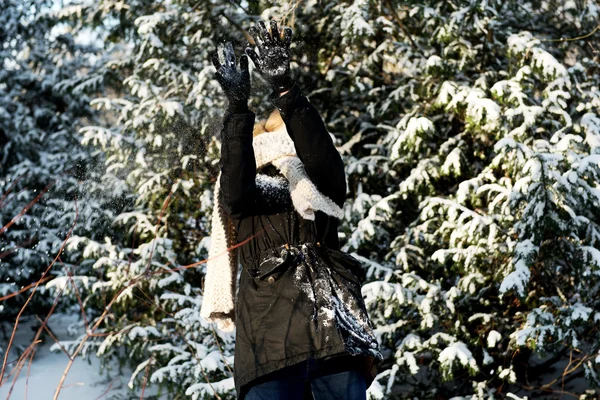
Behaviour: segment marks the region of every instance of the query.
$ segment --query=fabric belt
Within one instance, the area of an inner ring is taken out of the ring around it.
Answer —
[[[260,252],[255,259],[254,268],[247,268],[246,270],[251,277],[263,280],[274,274],[287,268],[303,260],[308,249],[312,249],[319,248],[323,246],[320,242],[307,242],[298,244],[291,244],[287,243],[283,245],[266,249]]]

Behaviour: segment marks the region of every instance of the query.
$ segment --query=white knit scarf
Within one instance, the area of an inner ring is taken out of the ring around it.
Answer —
[[[235,244],[234,234],[228,231],[225,223],[227,218],[219,202],[220,177],[219,173],[214,190],[214,205],[212,217],[212,228],[202,302],[200,314],[206,320],[210,322],[216,322],[219,329],[230,332],[235,328],[235,308],[234,299],[237,283],[238,263],[237,248],[231,249]],[[295,209],[303,219],[315,220],[315,211],[319,210],[331,216],[341,219],[343,215],[342,209],[328,197],[321,193],[311,181],[307,174],[301,161],[297,156],[294,144],[283,124],[279,130],[261,133],[253,138],[253,146],[257,169],[271,162],[285,177],[289,183],[290,196]]]

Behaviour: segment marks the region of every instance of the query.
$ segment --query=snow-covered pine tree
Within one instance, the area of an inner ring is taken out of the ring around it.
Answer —
[[[106,171],[101,180],[106,189],[120,197],[123,207],[113,220],[113,227],[122,231],[120,235],[97,239],[78,235],[69,241],[68,247],[82,248],[86,259],[91,260],[99,279],[91,286],[85,302],[92,314],[87,326],[98,325],[97,336],[89,337],[86,331],[72,341],[63,343],[71,351],[79,348],[84,355],[99,355],[108,369],[127,363],[135,367],[129,384],[133,389],[156,383],[175,397],[208,398],[217,393],[223,398],[232,398],[234,394],[231,370],[233,363],[233,334],[219,331],[200,317],[201,279],[205,270],[204,264],[195,265],[207,257],[209,222],[212,209],[212,188],[217,175],[219,143],[217,137],[224,100],[209,61],[218,41],[235,39],[240,46],[243,35],[226,18],[242,22],[244,14],[227,2],[173,2],[119,1],[106,0],[96,3],[85,2],[62,11],[81,23],[81,27],[98,31],[105,44],[104,58],[89,73],[89,78],[104,82],[105,92],[91,101],[92,106],[105,114],[110,123],[88,125],[81,129],[83,143],[94,146],[106,156]],[[103,21],[111,21],[110,26],[105,26]]]
[[[584,375],[588,386],[598,386],[599,366],[598,298],[600,269],[598,163],[599,51],[585,35],[596,32],[599,9],[595,2],[413,1],[383,15],[378,4],[365,2],[356,31],[372,32],[372,41],[362,39],[340,59],[372,96],[358,118],[354,148],[363,144],[365,155],[349,159],[350,180],[358,190],[355,203],[347,205],[348,237],[345,248],[364,256],[371,282],[363,286],[381,337],[393,361],[370,391],[377,398],[388,398],[399,392],[422,398],[465,396],[472,399],[502,398],[509,393],[534,397],[542,393],[534,389],[546,384],[552,390],[549,367],[571,360],[568,378]],[[346,74],[346,69],[330,79],[337,84]],[[383,73],[369,74],[375,68]],[[389,39],[376,40],[378,34]]]
[[[207,60],[217,41],[231,41],[241,50],[245,28],[258,17],[284,20],[296,30],[297,48],[309,48],[293,61],[301,86],[324,117],[346,160],[350,192],[343,232],[344,248],[363,259],[370,279],[363,289],[387,359],[369,393],[371,398],[503,398],[510,392],[521,395],[539,384],[532,377],[541,373],[532,352],[557,359],[571,354],[591,385],[598,382],[598,241],[598,48],[585,34],[596,31],[599,10],[595,2],[465,0],[396,2],[363,0],[275,3],[262,1],[234,4],[225,1],[127,2],[107,0],[77,8],[84,23],[112,21],[105,27],[109,61],[91,73],[109,82],[106,96],[92,101],[115,118],[111,125],[84,128],[85,140],[108,153],[105,183],[130,200],[117,220],[129,234],[106,242],[79,238],[102,278],[92,289],[88,304],[104,305],[124,289],[102,329],[107,336],[87,342],[99,354],[140,363],[130,384],[143,385],[143,375],[182,396],[211,398],[215,392],[224,397],[233,396],[231,376],[232,336],[213,331],[199,316],[202,268],[173,270],[205,258],[212,186],[218,157],[217,120],[222,99]],[[258,93],[253,105],[266,112],[265,92]],[[131,281],[147,271],[147,279]]]
[[[9,322],[3,329],[11,329],[16,316],[31,295],[36,282],[43,281],[22,315],[38,314],[44,317],[58,292],[47,290],[46,282],[52,287],[65,287],[64,294],[72,292],[74,286],[84,285],[92,278],[87,276],[81,281],[67,282],[69,273],[87,274],[85,263],[80,265],[76,252],[62,253],[59,261],[52,263],[70,233],[89,237],[104,236],[103,227],[107,219],[101,201],[88,196],[94,193],[95,164],[101,155],[93,154],[89,148],[81,145],[80,125],[96,120],[96,113],[89,105],[90,99],[81,91],[93,89],[94,82],[85,80],[85,72],[96,49],[88,43],[78,41],[66,31],[58,16],[50,13],[54,1],[40,0],[6,0],[0,4],[0,123],[0,245],[0,298],[21,292],[0,302],[0,321]]]

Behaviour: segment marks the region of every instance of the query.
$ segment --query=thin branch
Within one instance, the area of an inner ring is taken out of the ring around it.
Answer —
[[[423,49],[416,43],[412,37],[412,36],[403,23],[392,7],[391,2],[387,0],[386,4],[390,10],[391,15],[407,38],[408,38],[413,48],[418,50],[422,53],[424,53]]]
[[[220,353],[224,363],[226,367],[233,376],[233,372],[231,368],[227,362],[225,358],[224,354],[219,341],[217,337],[219,335],[217,335],[213,323],[212,329],[213,335],[217,344]]]
[[[118,377],[114,379],[113,379],[106,390],[98,397],[94,400],[98,400],[107,395],[115,381],[119,379],[119,377]]]
[[[0,254],[0,259],[1,259],[9,255],[14,252],[20,248],[22,248],[26,245],[31,244],[34,240],[35,235],[33,238],[32,236],[32,238],[22,242],[7,250],[1,253]]]
[[[79,294],[78,289],[75,284],[73,279],[72,278],[72,271],[69,271],[60,258],[59,259],[59,260],[67,273],[67,275],[75,293],[80,307],[86,331],[88,330],[88,322],[82,300]]]
[[[45,278],[39,280],[39,281],[31,283],[32,284],[28,285],[17,291],[9,294],[0,298],[0,302],[16,296],[24,292],[37,285],[45,282],[53,278],[51,277],[47,277]]]
[[[61,349],[69,359],[71,358],[68,352],[60,342],[51,331],[45,322],[43,322],[36,314],[36,319],[41,323],[43,327],[46,331],[52,338],[55,342],[57,344],[58,344]]]
[[[25,400],[27,400],[28,386],[31,368],[32,363],[35,352],[36,351],[32,351],[29,360],[27,373],[26,377],[25,388]]]
[[[44,188],[29,204],[22,209],[20,213],[16,216],[4,226],[0,230],[0,235],[4,233],[4,232],[24,215],[34,204],[38,202],[41,197],[57,182],[53,181]]]
[[[57,260],[60,254],[63,250],[74,229],[78,216],[77,203],[75,202],[76,207],[76,211],[75,216],[73,223],[60,248],[57,253],[56,257],[53,260],[48,266],[42,275],[39,281],[36,282],[30,295],[25,303],[18,313],[13,329],[9,343],[6,349],[5,348],[5,353],[1,371],[0,374],[0,384],[3,380],[6,368],[7,359],[13,342],[20,319],[27,306],[28,306],[32,299],[39,286],[51,269]]]
[[[600,24],[594,28],[590,33],[580,36],[574,38],[570,38],[550,39],[537,39],[543,42],[560,42],[575,41],[588,38],[598,31],[600,30]]]
[[[145,386],[146,388],[148,374],[150,369],[150,367],[153,361],[153,357],[154,355],[152,354],[146,366],[143,380],[141,393],[140,398],[140,400],[143,400],[144,398]]]
[[[27,356],[29,356],[29,353],[33,351],[33,347],[29,346],[24,352],[17,362],[17,365],[14,370],[15,374],[10,388],[7,395],[6,399],[9,400],[12,393],[14,389],[16,382],[21,370],[24,365],[26,361]]]
[[[53,313],[64,291],[64,287],[58,294],[55,299],[45,319],[42,324],[38,329],[31,344],[27,348],[17,361],[17,365],[9,375],[15,374],[12,385],[7,397],[7,400],[9,399],[17,379],[26,360],[25,359],[30,352],[35,352],[35,346],[42,341],[39,338],[50,317]],[[5,382],[0,382],[0,387]]]
[[[8,195],[12,190],[13,186],[21,179],[26,175],[24,174],[23,174],[19,176],[13,181],[0,200],[0,208],[2,208],[5,200]]]
[[[166,209],[173,194],[173,186],[177,185],[179,181],[179,178],[171,188],[170,192],[164,202],[157,222],[155,226],[154,239],[152,243],[152,247],[149,255],[148,264],[143,274],[147,274],[150,269],[152,261],[153,254],[156,244],[156,239],[158,235],[158,230]]]

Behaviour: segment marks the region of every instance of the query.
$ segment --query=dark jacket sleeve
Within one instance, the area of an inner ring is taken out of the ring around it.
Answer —
[[[331,138],[320,115],[316,109],[300,91],[298,86],[294,85],[290,91],[283,96],[271,95],[271,101],[280,112],[289,135],[294,142],[297,154],[304,166],[307,173],[319,191],[329,197],[342,208],[346,195],[346,185],[344,165],[342,159]]]
[[[244,113],[240,114],[226,113],[224,118],[221,139],[221,156],[219,165],[221,171],[220,186],[220,200],[225,210],[234,218],[238,218],[247,213],[254,202],[256,189],[255,182],[256,168],[255,157],[252,142],[252,134],[255,117],[255,113]]]

